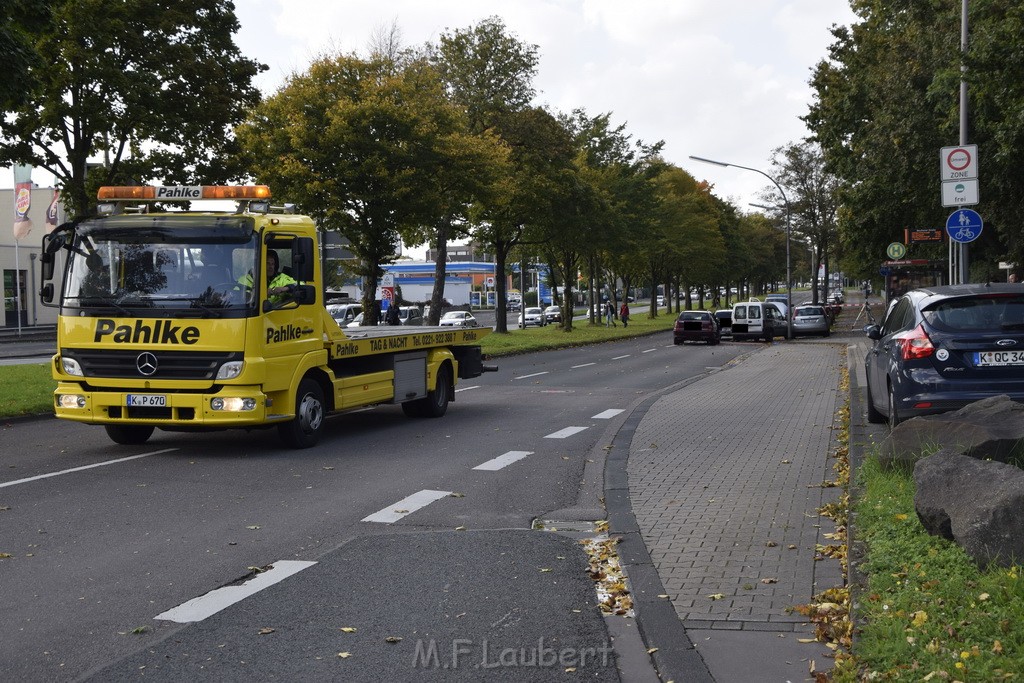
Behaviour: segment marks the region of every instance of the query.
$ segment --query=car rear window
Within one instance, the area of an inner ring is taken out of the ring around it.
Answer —
[[[922,312],[926,322],[937,329],[948,331],[985,331],[1024,330],[1024,297],[1018,296],[1009,297],[979,297],[952,299],[941,301]]]
[[[802,315],[806,316],[815,315],[824,315],[824,310],[820,307],[803,307],[795,309],[795,315]]]
[[[684,311],[679,316],[677,320],[682,321],[705,320],[709,319],[710,315],[706,312]]]

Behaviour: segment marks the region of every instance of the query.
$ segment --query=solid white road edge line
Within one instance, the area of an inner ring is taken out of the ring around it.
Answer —
[[[509,451],[509,452],[485,462],[473,468],[473,470],[492,471],[497,471],[529,455],[533,454],[533,452],[521,451]]]
[[[592,419],[609,419],[623,412],[623,409],[608,409],[596,415],[592,416],[591,420]]]
[[[549,374],[549,371],[540,372],[521,376],[516,376],[511,379],[521,379],[530,378],[542,375]]]
[[[241,585],[218,588],[202,596],[195,598],[153,617],[156,620],[163,620],[181,623],[188,623],[201,621],[226,608],[315,564],[313,561],[280,560],[272,564],[270,570],[259,574]]]
[[[403,499],[381,510],[362,519],[363,522],[393,523],[435,501],[450,495],[450,491],[422,490]]]
[[[561,439],[569,437],[587,429],[589,427],[571,426],[545,436],[544,438],[555,439]]]
[[[0,483],[0,488],[8,487],[53,477],[69,474],[94,468],[106,466],[175,451],[180,450],[177,448],[169,448],[152,452],[103,462],[35,476],[4,483]]]

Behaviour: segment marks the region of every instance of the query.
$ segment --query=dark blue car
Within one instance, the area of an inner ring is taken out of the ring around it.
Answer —
[[[1013,400],[1024,402],[1024,284],[990,283],[930,287],[910,291],[894,302],[882,324],[868,326],[865,331],[874,344],[866,356],[868,420],[877,423],[888,421],[891,427],[910,417],[956,410],[976,400],[1007,393]]]

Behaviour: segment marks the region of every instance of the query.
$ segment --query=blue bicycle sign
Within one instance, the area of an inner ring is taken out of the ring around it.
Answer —
[[[950,238],[954,241],[962,243],[974,242],[981,234],[983,229],[983,222],[981,216],[975,210],[963,208],[955,211],[946,219],[946,230]]]

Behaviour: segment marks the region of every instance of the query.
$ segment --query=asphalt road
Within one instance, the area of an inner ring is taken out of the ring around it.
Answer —
[[[601,517],[603,451],[631,408],[653,393],[720,367],[752,346],[739,344],[672,346],[670,332],[651,337],[500,359],[500,371],[461,384],[454,403],[442,420],[408,419],[396,405],[332,417],[320,445],[302,452],[283,449],[274,431],[192,434],[159,432],[143,447],[115,447],[102,429],[54,420],[16,421],[0,428],[0,552],[10,556],[0,560],[0,668],[10,680],[372,680],[422,678],[442,680],[562,680],[568,667],[598,680],[639,680],[651,675],[634,634],[616,633],[613,656],[609,631],[623,628],[601,616],[578,536],[594,533],[586,523],[569,535],[531,530],[535,520],[592,520]],[[236,602],[215,590],[244,591],[282,579]]]

